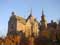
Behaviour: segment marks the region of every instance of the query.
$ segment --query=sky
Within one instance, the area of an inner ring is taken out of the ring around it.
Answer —
[[[6,36],[6,35],[8,31],[8,22],[11,15],[11,12],[14,11],[17,16],[22,16],[23,18],[27,18],[28,17],[31,10],[32,7],[32,15],[36,17],[35,18],[39,21],[41,20],[42,10],[43,7],[44,12],[47,22],[50,22],[52,20],[57,21],[60,17],[60,0],[0,0],[0,37],[2,37]]]

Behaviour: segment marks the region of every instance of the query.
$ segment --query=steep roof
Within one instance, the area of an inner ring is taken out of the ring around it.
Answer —
[[[27,23],[28,19],[31,19],[29,18],[33,16],[30,14],[26,20]]]
[[[16,15],[16,19],[21,23],[25,24],[26,22],[26,21],[23,17],[17,16]]]

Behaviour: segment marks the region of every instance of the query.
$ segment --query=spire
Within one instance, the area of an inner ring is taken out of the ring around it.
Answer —
[[[32,17],[32,9],[31,7],[30,14]]]
[[[45,17],[44,12],[42,7],[42,14],[41,19],[45,21]]]
[[[42,16],[44,16],[44,12],[42,7]]]
[[[32,17],[32,8],[31,8],[29,17],[28,18]]]
[[[32,18],[32,7],[30,10],[30,13],[27,19],[26,18],[26,22],[31,16]]]

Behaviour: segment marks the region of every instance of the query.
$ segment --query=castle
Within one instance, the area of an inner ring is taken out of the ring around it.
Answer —
[[[12,12],[12,14],[8,22],[8,32],[7,35],[5,39],[2,39],[0,38],[0,45],[3,45],[4,44],[4,45],[6,44],[6,45],[10,45],[11,44],[11,45],[44,45],[45,43],[44,43],[44,40],[46,41],[46,40],[49,40],[49,41],[52,40],[52,42],[51,43],[53,44],[53,41],[56,41],[57,39],[60,40],[60,23],[57,24],[56,22],[54,22],[53,20],[51,20],[51,23],[47,23],[46,19],[45,19],[44,11],[42,10],[41,21],[39,22],[36,20],[36,18],[32,15],[32,13],[29,14],[28,18],[26,19],[23,18],[24,17],[16,16],[15,12]],[[42,44],[40,41],[43,40]],[[46,45],[49,43],[46,43]],[[47,39],[45,40],[45,39]],[[2,41],[3,40],[3,41]],[[8,42],[8,43],[7,42]],[[55,44],[55,43],[54,44]]]

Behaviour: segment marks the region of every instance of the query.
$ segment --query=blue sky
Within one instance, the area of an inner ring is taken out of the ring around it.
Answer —
[[[50,22],[52,20],[56,21],[60,18],[59,14],[60,16],[60,0],[0,0],[0,36],[5,36],[7,34],[8,26],[8,22],[10,15],[11,17],[11,12],[14,11],[16,15],[21,16],[25,18],[27,18],[29,16],[30,10],[32,7],[32,12],[33,16],[34,16],[38,19],[36,20],[40,20],[41,19],[41,15],[42,9],[43,8],[45,16],[46,16],[47,22]]]

